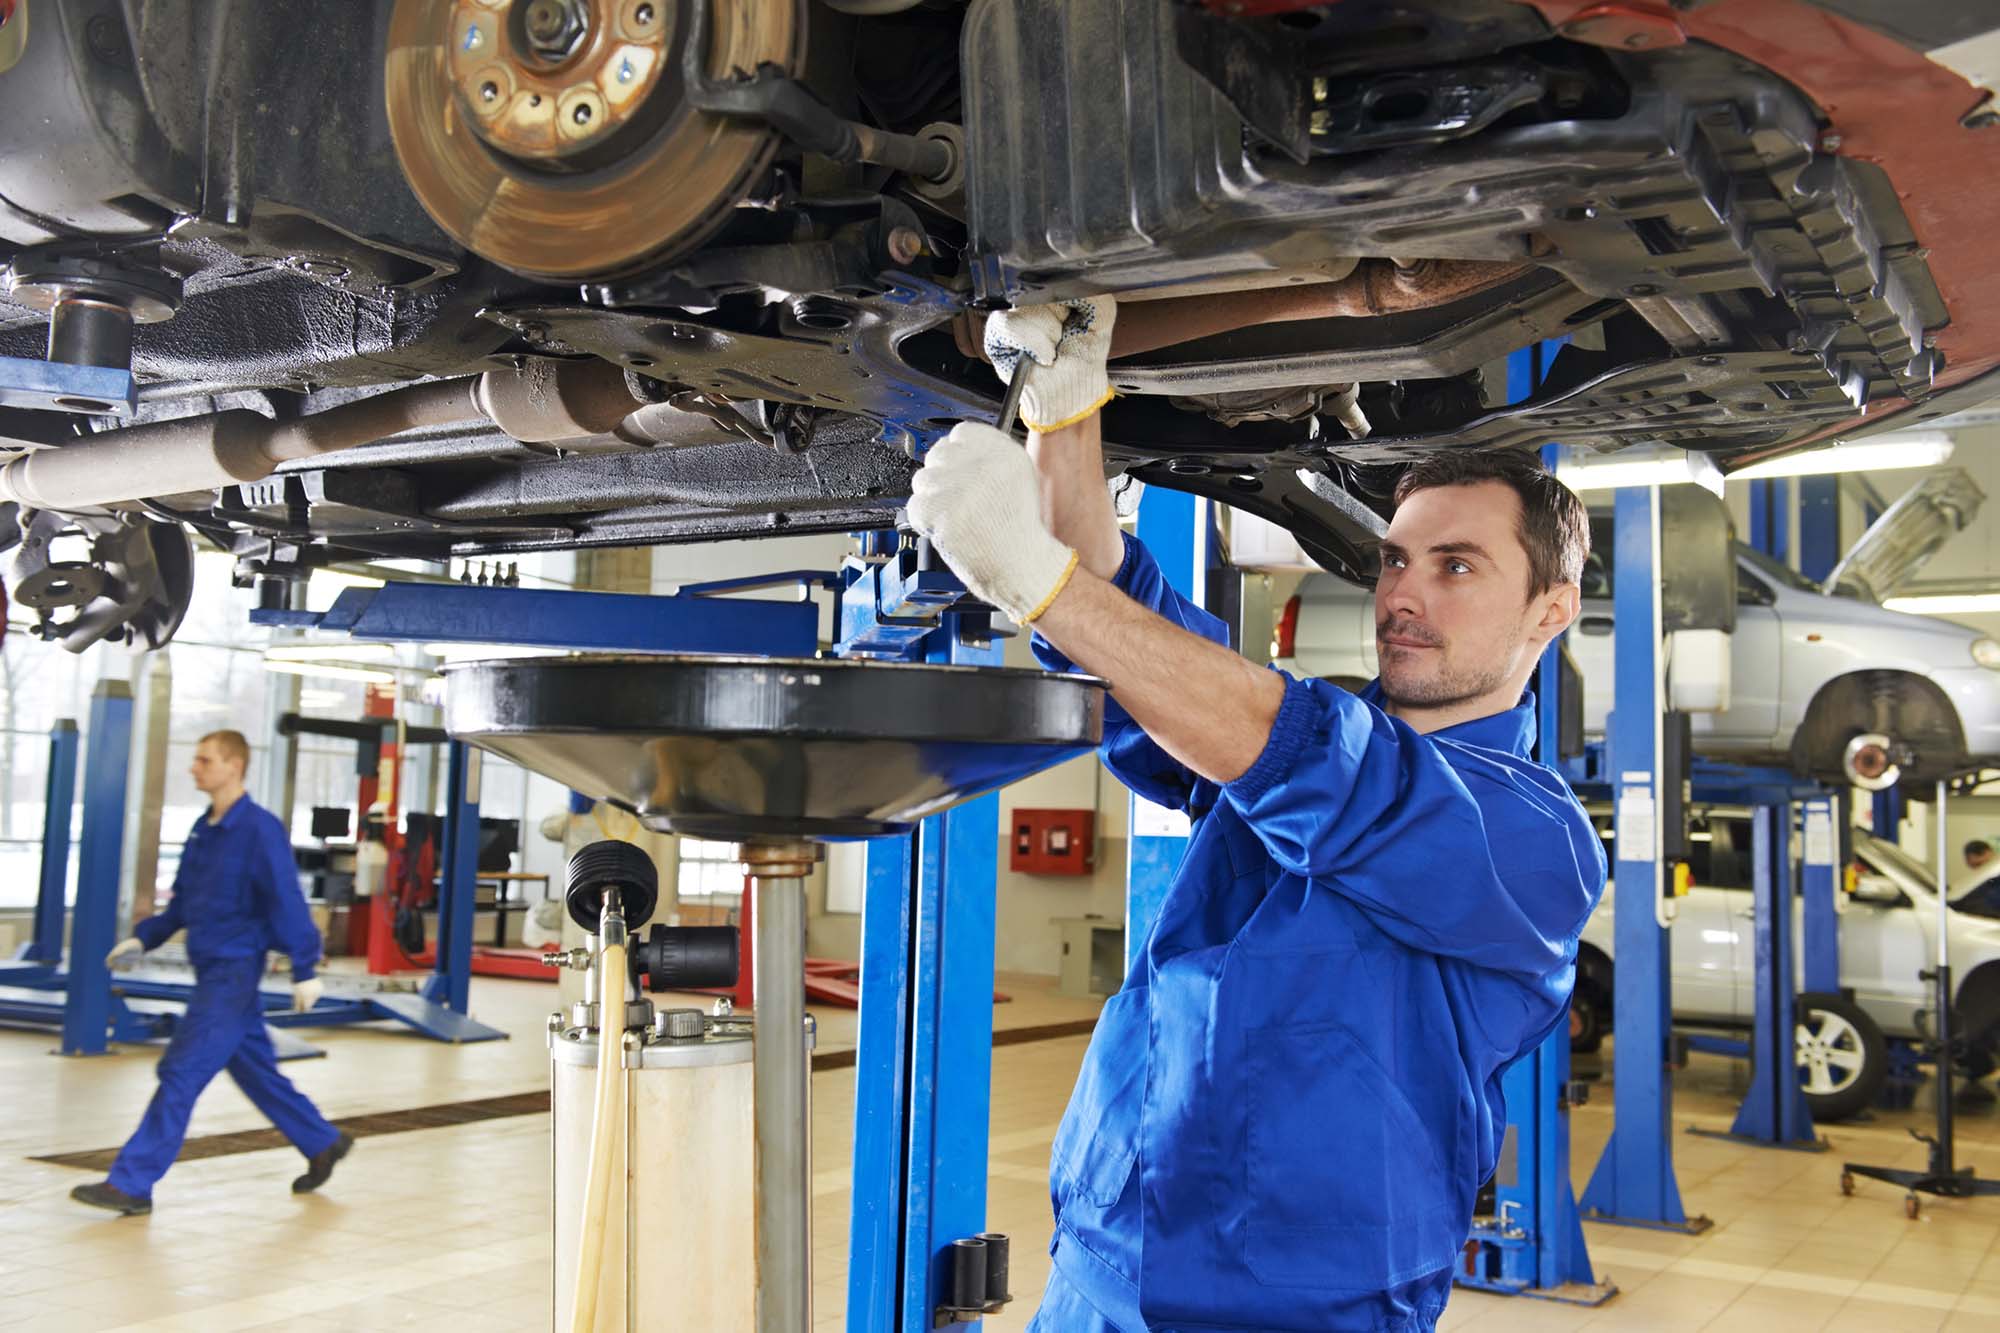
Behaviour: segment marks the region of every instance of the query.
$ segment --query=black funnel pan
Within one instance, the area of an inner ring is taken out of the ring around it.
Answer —
[[[745,659],[686,656],[480,660],[448,666],[445,725],[450,734],[583,793],[628,808],[654,829],[725,842],[878,836],[906,832],[918,819],[1092,749],[1101,739],[1106,683],[1091,677],[1006,669],[831,660]]]

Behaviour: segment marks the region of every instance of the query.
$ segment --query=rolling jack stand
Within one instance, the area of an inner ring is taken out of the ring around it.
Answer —
[[[1954,1162],[1951,983],[1948,943],[1950,925],[1947,880],[1946,787],[1941,781],[1936,789],[1937,861],[1938,960],[1935,968],[1921,975],[1933,984],[1935,1031],[1932,1045],[1936,1071],[1936,1135],[1910,1130],[1912,1137],[1930,1146],[1928,1168],[1920,1171],[1846,1163],[1839,1182],[1844,1196],[1853,1194],[1856,1177],[1867,1177],[1906,1187],[1905,1215],[1914,1220],[1920,1215],[1922,1192],[1955,1199],[2000,1194],[2000,1180],[1978,1180],[1971,1166],[1959,1167]]]

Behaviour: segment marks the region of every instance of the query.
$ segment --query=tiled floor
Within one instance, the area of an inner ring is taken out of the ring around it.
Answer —
[[[151,1217],[121,1220],[73,1205],[64,1195],[85,1174],[26,1160],[30,1154],[111,1145],[128,1132],[150,1090],[153,1053],[139,1049],[99,1061],[56,1060],[43,1035],[0,1031],[0,1329],[56,1333],[119,1329],[223,1333],[238,1329],[546,1329],[550,1310],[546,1118],[533,1116],[365,1139],[324,1194],[294,1198],[286,1188],[298,1162],[289,1152],[259,1152],[182,1164],[160,1185]],[[1929,1120],[1926,1107],[1828,1131],[1832,1152],[1804,1155],[1679,1134],[1673,1147],[1686,1206],[1717,1225],[1698,1238],[1588,1224],[1590,1254],[1620,1294],[1596,1310],[1465,1292],[1454,1297],[1442,1327],[1490,1329],[1939,1330],[2000,1328],[2000,1201],[1927,1202],[1920,1221],[1905,1220],[1899,1190],[1865,1182],[1850,1200],[1836,1188],[1843,1158],[1921,1165],[1923,1150],[1905,1131]],[[554,992],[544,985],[479,980],[474,1011],[517,1034],[509,1042],[454,1049],[382,1032],[316,1034],[331,1058],[287,1067],[331,1115],[530,1090],[543,1082],[542,1017]],[[994,1332],[1023,1329],[1046,1273],[1046,1152],[1086,1040],[1069,1038],[998,1048],[994,1068],[988,1225],[1013,1234],[1015,1307],[984,1325]],[[815,1329],[843,1329],[852,1070],[814,1076]],[[1678,1082],[1677,1120],[1725,1128],[1741,1091],[1738,1067],[1702,1057]],[[1090,1009],[1010,977],[1015,1002],[997,1011],[1003,1027],[1072,1019]],[[1575,1173],[1580,1187],[1611,1127],[1609,1087],[1575,1113]],[[1960,1160],[2000,1176],[2000,1115],[1980,1109],[1961,1123]],[[196,1133],[254,1127],[257,1114],[224,1079],[202,1101]],[[822,1050],[852,1043],[852,1014],[822,1014]]]

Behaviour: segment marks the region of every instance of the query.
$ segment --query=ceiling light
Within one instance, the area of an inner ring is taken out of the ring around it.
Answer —
[[[1972,614],[2000,612],[2000,593],[1982,594],[1952,594],[1918,595],[1890,597],[1883,602],[1884,609],[1915,614],[1936,615]]]
[[[439,643],[424,644],[421,651],[432,656],[454,661],[507,657],[564,656],[569,650],[565,649],[493,643]]]
[[[265,670],[307,677],[338,679],[384,684],[394,683],[396,676],[392,672],[318,662],[305,662],[274,660],[264,661]]]
[[[312,662],[317,661],[359,661],[368,662],[394,660],[396,647],[388,643],[356,642],[344,639],[336,641],[272,644],[263,651],[266,661]]]
[[[1558,477],[1573,491],[1584,491],[1672,485],[1699,482],[1714,490],[1720,483],[1720,474],[1714,463],[1703,455],[1685,453],[1674,455],[1628,460],[1617,459],[1574,461],[1566,457],[1558,468]]]
[[[1833,474],[1848,472],[1896,470],[1937,466],[1952,458],[1953,441],[1940,433],[1880,438],[1810,450],[1755,465],[1727,474],[1730,481]]]
[[[1558,475],[1573,491],[1582,491],[1697,483],[1715,491],[1720,481],[1740,481],[1864,471],[1869,472],[1935,467],[1952,457],[1953,442],[1941,433],[1877,438],[1858,444],[1837,444],[1754,465],[1724,476],[1707,456],[1693,453],[1659,455],[1638,458],[1566,454],[1558,468]]]

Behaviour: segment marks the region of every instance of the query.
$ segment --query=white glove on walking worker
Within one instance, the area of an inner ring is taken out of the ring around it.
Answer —
[[[1038,364],[1022,394],[1019,412],[1024,423],[1037,432],[1048,432],[1084,420],[1115,396],[1108,382],[1107,362],[1116,315],[1116,301],[1108,295],[999,312],[988,320],[983,337],[984,348],[1002,379],[1010,384],[1024,354]]]
[[[114,968],[120,958],[145,952],[143,943],[135,937],[127,937],[116,944],[106,956],[106,965]]]
[[[294,983],[292,989],[292,1007],[295,1012],[306,1012],[314,1007],[324,991],[324,982],[315,977],[304,981]]]
[[[1031,624],[1066,586],[1079,560],[1076,552],[1052,536],[1041,519],[1038,476],[1026,450],[1013,438],[988,425],[964,421],[930,449],[913,480],[908,513],[912,526],[929,538],[970,591],[1020,624]]]

